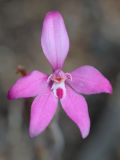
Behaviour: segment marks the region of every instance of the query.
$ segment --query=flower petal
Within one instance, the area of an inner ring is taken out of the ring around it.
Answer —
[[[72,76],[72,81],[68,80],[68,82],[72,87],[74,89],[79,93],[88,94],[94,94],[104,92],[111,94],[112,94],[112,87],[110,83],[98,70],[91,66],[85,65],[86,66],[82,66],[78,68],[70,73]]]
[[[85,98],[83,96],[79,95],[72,90],[71,88],[66,85],[66,89],[67,93],[66,94],[66,98],[65,96],[62,100],[61,98],[61,103],[64,110],[69,117],[76,123],[80,130],[83,138],[86,138],[88,136],[90,128],[90,119],[89,117],[87,104]]]
[[[45,74],[38,71],[34,71],[32,72],[26,76],[22,77],[16,81],[16,83],[10,88],[8,92],[8,96],[7,97],[12,100],[13,99],[28,97],[32,97],[38,95],[41,90],[44,90],[44,86],[45,88],[46,86],[47,83],[46,83],[48,75]]]
[[[30,127],[29,129],[31,138],[32,137],[34,137],[41,133],[41,132],[45,130],[45,129],[48,125],[52,119],[56,110],[57,106],[57,102],[58,102],[57,98],[55,97],[51,91],[49,91],[48,94],[47,94],[43,96],[37,96],[34,101],[31,107],[31,112],[30,123]]]
[[[48,12],[44,20],[43,25],[41,40],[42,48],[44,53],[46,57],[50,63],[54,72],[55,69],[61,69],[64,63],[64,61],[67,55],[69,48],[69,40],[68,35],[66,31],[65,25],[63,19],[61,15],[58,11],[54,11],[52,12]]]

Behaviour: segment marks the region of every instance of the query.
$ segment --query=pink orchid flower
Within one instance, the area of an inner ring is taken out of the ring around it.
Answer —
[[[48,75],[38,71],[34,71],[27,75],[17,80],[15,84],[11,88],[8,92],[8,99],[15,99],[19,98],[32,97],[36,96],[32,104],[31,108],[30,125],[29,130],[31,138],[32,137],[36,136],[45,130],[48,125],[51,121],[56,111],[59,98],[63,109],[70,118],[76,123],[80,130],[82,137],[84,138],[88,136],[90,128],[90,120],[88,112],[88,107],[85,98],[80,94],[94,94],[104,92],[111,94],[112,90],[111,84],[109,82],[98,70],[91,66],[86,65],[78,68],[70,73],[64,73],[62,70],[63,65],[69,49],[69,40],[68,36],[63,19],[61,15],[57,10],[52,12],[48,12],[44,20],[41,39],[41,43],[43,51],[47,59],[52,67],[53,73],[50,75]],[[72,87],[70,87],[64,82],[66,82]]]

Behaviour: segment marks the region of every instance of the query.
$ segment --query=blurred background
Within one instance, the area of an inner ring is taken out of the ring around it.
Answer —
[[[39,0],[0,0],[0,160],[120,160],[120,82],[120,0]],[[114,91],[112,95],[103,94],[86,96],[91,120],[91,130],[89,136],[84,140],[82,139],[78,128],[67,116],[59,105],[59,110],[56,114],[51,124],[42,134],[35,138],[31,139],[29,136],[28,128],[29,122],[29,110],[32,99],[8,101],[6,98],[7,92],[11,86],[21,75],[16,73],[17,67],[19,64],[24,66],[28,72],[36,69],[46,73],[51,73],[50,66],[43,54],[41,47],[40,40],[43,19],[46,13],[52,10],[59,10],[63,16],[70,40],[70,50],[64,66],[64,71],[69,72],[78,67],[85,64],[94,66],[98,69],[109,79],[112,84]]]

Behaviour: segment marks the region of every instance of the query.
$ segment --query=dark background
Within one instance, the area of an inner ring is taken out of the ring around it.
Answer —
[[[0,160],[120,160],[120,1],[118,0],[0,0]],[[88,103],[91,120],[91,130],[89,136],[84,140],[81,138],[80,133],[77,127],[66,115],[60,107],[50,126],[40,135],[32,140],[29,136],[28,130],[29,118],[29,110],[32,99],[8,101],[6,98],[7,91],[16,80],[21,76],[20,74],[16,75],[17,64],[22,64],[27,70],[29,72],[36,69],[46,73],[51,73],[50,66],[44,56],[41,48],[40,39],[43,19],[46,13],[52,10],[59,10],[63,16],[70,40],[70,50],[64,66],[64,71],[69,72],[78,67],[85,64],[94,66],[98,69],[109,79],[112,84],[114,91],[112,95],[103,94],[95,95],[85,96]]]

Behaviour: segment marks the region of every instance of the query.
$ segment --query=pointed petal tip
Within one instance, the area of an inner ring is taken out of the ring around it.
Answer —
[[[90,131],[90,127],[89,130],[82,132],[80,130],[82,138],[84,139],[88,137]]]
[[[82,138],[84,139],[88,137],[90,130],[90,122],[91,124],[90,120],[90,116],[89,118],[86,124],[87,124],[87,127],[85,128],[80,128],[80,126],[78,126],[80,130]]]
[[[36,128],[35,124],[33,127],[30,123],[29,128],[29,136],[32,138],[34,138],[42,133],[44,130],[39,130],[39,133],[38,130],[38,125]]]
[[[112,86],[108,79],[105,78],[106,82],[105,80],[105,83],[103,83],[104,88],[102,92],[101,93],[103,92],[104,93],[112,94],[113,92]]]
[[[8,90],[7,99],[10,100],[11,100],[11,97],[9,92]]]
[[[109,81],[108,89],[107,87],[106,93],[111,94],[113,93],[113,89],[111,84],[110,83]]]
[[[52,16],[60,16],[61,15],[59,11],[55,10],[56,11],[50,11],[46,14],[46,18]]]
[[[30,133],[29,134],[30,138],[34,138],[36,136],[34,134]]]
[[[14,100],[16,98],[12,95],[11,88],[8,92],[7,97],[8,100]]]
[[[31,131],[29,131],[29,134],[30,138],[35,138],[38,134],[35,133]]]
[[[41,134],[43,134],[41,133],[45,131],[45,130],[48,126],[44,128],[41,128],[40,130],[39,126],[35,127],[37,126],[31,126],[30,124],[29,132],[29,136],[32,138],[34,138]]]
[[[106,90],[105,93],[107,93],[111,95],[112,95],[113,91],[110,89],[111,90]]]

